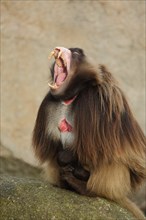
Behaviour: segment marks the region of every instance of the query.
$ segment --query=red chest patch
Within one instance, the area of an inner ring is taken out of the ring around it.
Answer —
[[[59,127],[60,132],[71,132],[72,130],[72,126],[67,122],[65,118],[60,122],[58,129]]]

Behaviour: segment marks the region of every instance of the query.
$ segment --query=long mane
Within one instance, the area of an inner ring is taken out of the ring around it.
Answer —
[[[74,146],[76,146],[75,150],[79,158],[82,162],[87,164],[88,160],[92,161],[92,166],[95,167],[100,163],[105,162],[109,163],[117,158],[121,158],[121,161],[128,164],[132,171],[132,158],[135,161],[140,159],[142,168],[144,165],[144,160],[146,141],[145,137],[142,131],[134,117],[123,93],[110,73],[106,69],[104,66],[101,66],[98,74],[102,75],[102,81],[93,87],[90,86],[82,91],[75,101],[73,109],[75,116],[75,141]],[[132,152],[130,161],[128,154]],[[142,178],[144,171],[141,171]],[[143,169],[138,167],[138,170]]]

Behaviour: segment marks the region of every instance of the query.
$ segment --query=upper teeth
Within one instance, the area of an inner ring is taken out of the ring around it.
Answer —
[[[56,63],[58,67],[62,67],[63,65],[61,60],[57,58],[56,61]]]
[[[51,59],[54,54],[54,51],[52,51],[49,56],[48,59]]]
[[[62,64],[61,61],[59,61],[59,58],[62,58],[64,66],[66,66],[66,62],[64,60],[62,55],[62,51],[61,50],[60,51],[58,49],[55,49],[50,53],[49,59],[51,59],[53,55],[56,61],[56,63],[59,67],[62,67]],[[59,61],[59,62],[58,62]]]
[[[60,58],[62,53],[62,51],[57,51],[59,50],[55,49],[50,53],[49,58],[50,60],[52,57],[53,55],[55,59]]]
[[[60,58],[62,54],[62,51],[59,51],[58,56],[58,58]]]

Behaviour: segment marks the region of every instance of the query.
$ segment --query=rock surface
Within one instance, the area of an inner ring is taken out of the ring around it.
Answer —
[[[12,219],[27,220],[74,220],[106,220],[135,220],[130,213],[129,213],[115,204],[107,201],[103,199],[91,198],[80,196],[74,193],[54,187],[42,181],[34,179],[29,178],[25,178],[6,176],[0,176],[0,200],[1,198],[0,208],[1,212],[0,217],[1,220],[8,220]]]
[[[81,196],[75,193],[65,190],[60,189],[52,186],[43,180],[40,169],[30,166],[30,165],[15,158],[9,157],[5,158],[0,156],[0,211],[0,220],[29,220],[33,219],[38,220],[62,220],[66,219],[74,220],[78,219],[79,220],[106,220],[134,220],[131,215],[125,210],[114,203],[109,202],[104,199],[96,198],[92,198]]]
[[[28,178],[33,178],[40,179],[42,178],[41,171],[40,169],[32,166],[18,159],[11,157],[6,157],[8,158],[2,157],[0,157],[0,175],[11,176],[23,178],[27,177]]]
[[[47,83],[49,74],[48,53],[56,46],[74,47],[78,46],[84,49],[87,55],[94,64],[102,63],[108,66],[108,68],[120,81],[121,86],[126,93],[129,99],[134,112],[143,129],[145,125],[144,116],[145,112],[144,108],[145,80],[144,72],[145,72],[145,15],[145,1],[133,0],[135,1],[117,1],[113,0],[107,1],[102,0],[96,1],[74,1],[70,0],[56,1],[52,0],[46,1],[35,1],[31,0],[27,1],[9,1],[5,0],[1,2],[1,98],[1,139],[2,143],[14,156],[24,160],[32,164],[36,164],[31,147],[31,138],[37,111],[41,101],[48,89]]]

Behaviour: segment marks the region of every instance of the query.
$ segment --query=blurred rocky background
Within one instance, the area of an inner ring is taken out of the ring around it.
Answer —
[[[10,1],[4,0],[1,3],[1,156],[5,158],[8,157],[15,157],[24,161],[32,165],[37,165],[31,146],[31,138],[35,120],[39,105],[48,90],[47,84],[49,75],[49,67],[48,56],[50,52],[55,46],[74,47],[82,47],[92,63],[96,65],[100,63],[105,64],[118,80],[122,89],[123,89],[127,96],[132,109],[143,130],[145,127],[145,1],[141,0],[100,0],[96,1],[92,0],[57,0],[39,1],[31,0],[27,1],[17,0]],[[143,189],[140,198],[144,197],[144,187]],[[145,207],[144,199],[140,203]]]

